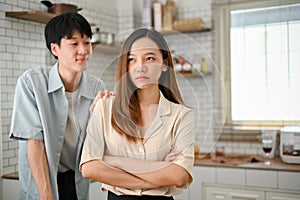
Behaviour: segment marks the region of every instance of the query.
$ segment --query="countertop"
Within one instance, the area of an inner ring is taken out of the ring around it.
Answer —
[[[254,156],[255,160],[255,162],[239,162],[235,163],[229,162],[223,162],[223,159],[200,158],[196,158],[195,161],[194,165],[197,166],[204,166],[219,167],[240,168],[247,169],[268,170],[286,171],[293,172],[300,172],[300,164],[288,164],[283,162],[280,157],[277,157],[273,159],[268,159],[272,162],[270,166],[264,165],[263,159],[262,157]]]
[[[273,163],[269,166],[264,165],[263,158],[256,156],[250,158],[256,162],[242,162],[240,161],[236,163],[228,162],[223,162],[223,158],[217,159],[212,159],[208,157],[200,158],[196,158],[194,164],[196,166],[202,166],[219,167],[238,168],[247,169],[268,170],[286,171],[293,172],[300,172],[300,164],[288,164],[283,162],[280,157],[276,157],[275,159],[271,159],[269,160]],[[12,172],[14,173],[4,174],[1,178],[8,179],[12,179],[17,180],[19,179],[18,174],[18,172]]]

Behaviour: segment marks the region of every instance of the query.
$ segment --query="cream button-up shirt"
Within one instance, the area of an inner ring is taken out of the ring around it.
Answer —
[[[82,152],[81,163],[80,165],[91,160],[102,160],[104,155],[133,158],[148,161],[163,161],[167,154],[174,148],[182,151],[182,155],[172,162],[184,168],[191,176],[191,171],[194,161],[194,118],[192,110],[182,105],[173,103],[169,101],[160,92],[160,99],[156,117],[155,117],[145,133],[145,139],[136,143],[128,142],[125,137],[118,134],[111,125],[111,111],[114,98],[112,97],[100,99],[97,104],[91,117],[87,130],[87,135]],[[102,187],[118,195],[149,195],[172,196],[180,194],[183,190],[182,188],[177,188],[174,186],[163,187],[155,189],[141,190],[131,190],[104,184],[103,183]]]

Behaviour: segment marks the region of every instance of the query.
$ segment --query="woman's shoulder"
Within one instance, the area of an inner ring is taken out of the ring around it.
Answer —
[[[104,97],[99,99],[96,104],[95,107],[95,109],[94,110],[99,112],[101,110],[111,110],[115,97],[116,96],[107,96],[109,97]]]
[[[176,110],[181,112],[185,114],[186,113],[193,113],[193,109],[187,106],[187,105],[176,103],[171,102],[173,110]]]
[[[192,108],[191,108],[184,104],[176,103],[173,102],[169,100],[164,97],[162,98],[165,99],[160,102],[164,105],[165,104],[167,104],[164,102],[168,102],[166,103],[170,106],[171,110],[181,111],[182,113],[182,111],[185,112],[193,112]]]

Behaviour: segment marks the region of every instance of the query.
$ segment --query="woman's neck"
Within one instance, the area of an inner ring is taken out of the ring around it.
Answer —
[[[143,107],[147,107],[154,104],[158,104],[159,103],[160,95],[160,91],[158,88],[154,90],[153,89],[145,90],[138,90],[137,93],[138,98],[141,109]]]

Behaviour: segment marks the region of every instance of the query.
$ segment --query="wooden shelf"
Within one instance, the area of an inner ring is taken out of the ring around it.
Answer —
[[[181,76],[186,77],[199,77],[203,76],[203,74],[199,72],[176,72],[178,75],[179,78]]]
[[[204,27],[200,29],[190,29],[176,30],[172,30],[162,31],[161,34],[165,35],[169,35],[181,33],[195,33],[204,32],[208,32],[212,30],[210,28],[206,28]]]
[[[120,47],[114,46],[105,45],[99,44],[92,44],[93,50],[93,52],[109,53],[115,54],[119,54],[121,49]]]
[[[52,13],[46,12],[44,12],[36,10],[29,10],[27,11],[21,11],[5,12],[6,17],[10,17],[14,18],[19,19],[36,22],[45,24],[51,19],[57,15]],[[90,26],[94,26],[95,25],[94,23],[90,23]]]
[[[51,13],[34,10],[28,10],[30,11],[26,11],[10,12],[5,12],[6,16],[6,17],[10,17],[24,20],[37,22],[46,24],[50,19],[56,16],[56,15]]]

